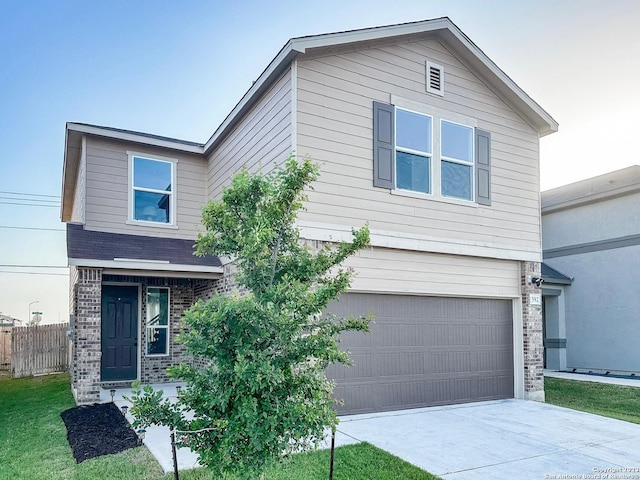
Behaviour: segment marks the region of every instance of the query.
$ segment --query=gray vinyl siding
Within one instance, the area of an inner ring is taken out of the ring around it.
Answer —
[[[71,221],[77,223],[85,223],[86,195],[86,143],[83,141],[77,176],[75,189],[73,207],[71,217]]]
[[[267,172],[275,165],[285,160],[292,151],[291,71],[287,70],[258,101],[253,107],[215,149],[209,159],[207,175],[207,187],[209,199],[219,198],[223,188],[242,167],[246,167],[250,172],[262,171]]]
[[[537,132],[441,44],[437,40],[422,40],[397,44],[372,44],[370,48],[357,50],[340,49],[299,60],[297,70],[297,150],[300,155],[307,155],[321,164],[321,176],[310,195],[307,210],[299,215],[302,221],[346,225],[359,225],[368,220],[371,229],[423,235],[444,241],[456,239],[500,249],[510,249],[538,254],[540,249],[539,180],[539,145]],[[372,129],[373,100],[390,103],[391,94],[477,120],[477,127],[491,133],[492,193],[491,206],[466,205],[390,194],[388,190],[373,187],[372,154],[373,150]],[[441,97],[425,93],[425,60],[431,60],[445,67],[445,96]]]
[[[354,268],[357,273],[352,281],[350,291],[363,292],[425,294],[432,295],[478,297],[514,298],[520,297],[520,262],[458,255],[452,255],[383,248],[369,248],[359,252],[344,263],[348,266]]]
[[[206,174],[206,162],[203,158],[114,141],[87,138],[86,228],[90,230],[173,238],[195,238],[198,231],[202,231],[201,222],[201,210],[206,200],[205,178]],[[135,225],[127,224],[129,211],[128,162],[127,150],[147,155],[151,158],[158,156],[177,160],[176,171],[176,223],[178,228],[171,228]]]

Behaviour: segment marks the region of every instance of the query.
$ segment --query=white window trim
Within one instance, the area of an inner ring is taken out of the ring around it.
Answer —
[[[170,355],[171,342],[170,339],[171,313],[171,293],[169,287],[163,287],[147,286],[145,293],[145,334],[144,353],[146,357],[166,357]],[[155,326],[149,326],[148,321],[148,295],[150,289],[167,290],[167,323],[166,327],[161,325]],[[148,354],[149,330],[150,330],[155,328],[166,328],[167,332],[167,344],[166,353],[162,354]]]
[[[422,196],[430,197],[433,196],[434,190],[434,153],[435,149],[434,138],[434,120],[433,116],[406,108],[396,106],[394,113],[394,148],[395,148],[393,161],[394,177],[394,189],[398,191],[409,192]],[[397,147],[397,113],[398,109],[411,113],[430,118],[431,152],[427,152],[404,147]],[[397,185],[398,174],[397,176],[397,164],[395,152],[399,151],[412,154],[428,159],[429,167],[429,192],[420,192],[412,190],[399,188]]]
[[[125,224],[132,225],[147,226],[157,228],[161,228],[178,229],[176,218],[177,194],[177,165],[179,162],[177,159],[155,155],[151,155],[139,152],[131,151],[126,151],[128,158],[128,216]],[[171,164],[171,191],[158,190],[141,187],[134,187],[133,181],[134,173],[134,158],[141,158],[147,160],[162,162]],[[165,194],[169,194],[170,210],[170,223],[165,223],[143,220],[138,220],[134,218],[134,194],[135,190],[153,193]]]
[[[474,127],[463,123],[450,120],[447,118],[439,118],[440,135],[438,136],[439,146],[439,160],[440,172],[438,185],[439,185],[441,191],[442,180],[441,165],[443,161],[445,161],[471,167],[471,179],[470,177],[471,192],[470,199],[465,199],[457,197],[444,195],[440,191],[440,197],[448,199],[454,199],[463,202],[474,202],[475,196],[476,154],[475,149],[475,134]],[[442,141],[441,143],[442,125],[443,122],[445,122],[471,129],[471,162],[451,157],[444,156],[442,153]]]
[[[475,141],[472,137],[473,160],[472,182],[472,196],[470,200],[462,199],[457,197],[443,196],[441,192],[441,121],[458,124],[473,129],[477,128],[477,121],[470,117],[457,113],[391,94],[390,102],[395,108],[430,117],[432,121],[431,194],[402,189],[398,189],[395,185],[391,193],[404,196],[423,198],[461,205],[476,206],[475,197]],[[393,163],[394,173],[394,183],[397,182],[395,154]],[[397,132],[397,124],[394,128],[394,150]],[[410,151],[405,148],[400,151]]]

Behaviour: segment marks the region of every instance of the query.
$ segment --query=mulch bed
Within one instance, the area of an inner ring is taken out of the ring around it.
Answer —
[[[67,439],[77,463],[81,463],[85,460],[99,456],[118,453],[142,445],[136,433],[130,426],[118,407],[113,403],[80,406],[69,409],[60,414],[67,429]]]

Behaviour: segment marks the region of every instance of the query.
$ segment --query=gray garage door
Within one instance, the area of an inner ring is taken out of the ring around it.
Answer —
[[[343,414],[351,414],[489,400],[513,397],[513,348],[512,305],[510,300],[498,300],[367,294],[347,294],[329,306],[328,311],[342,316],[371,312],[376,317],[369,334],[347,332],[341,336],[341,348],[349,350],[354,366],[330,366],[327,375],[336,381],[336,398],[343,399],[345,404],[337,410]]]

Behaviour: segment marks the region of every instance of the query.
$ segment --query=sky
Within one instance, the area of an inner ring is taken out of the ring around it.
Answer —
[[[112,0],[108,2],[57,0],[0,0],[0,233],[0,312],[23,320],[34,311],[42,312],[44,324],[68,320],[68,271],[64,268],[44,268],[67,266],[64,226],[60,221],[59,199],[62,173],[65,122],[73,121],[123,128],[204,143],[289,38],[448,16],[467,36],[560,124],[559,132],[541,139],[541,186],[543,190],[640,163],[634,142],[637,113],[640,108],[640,2],[636,0],[581,1],[449,0],[324,0],[320,1]]]

